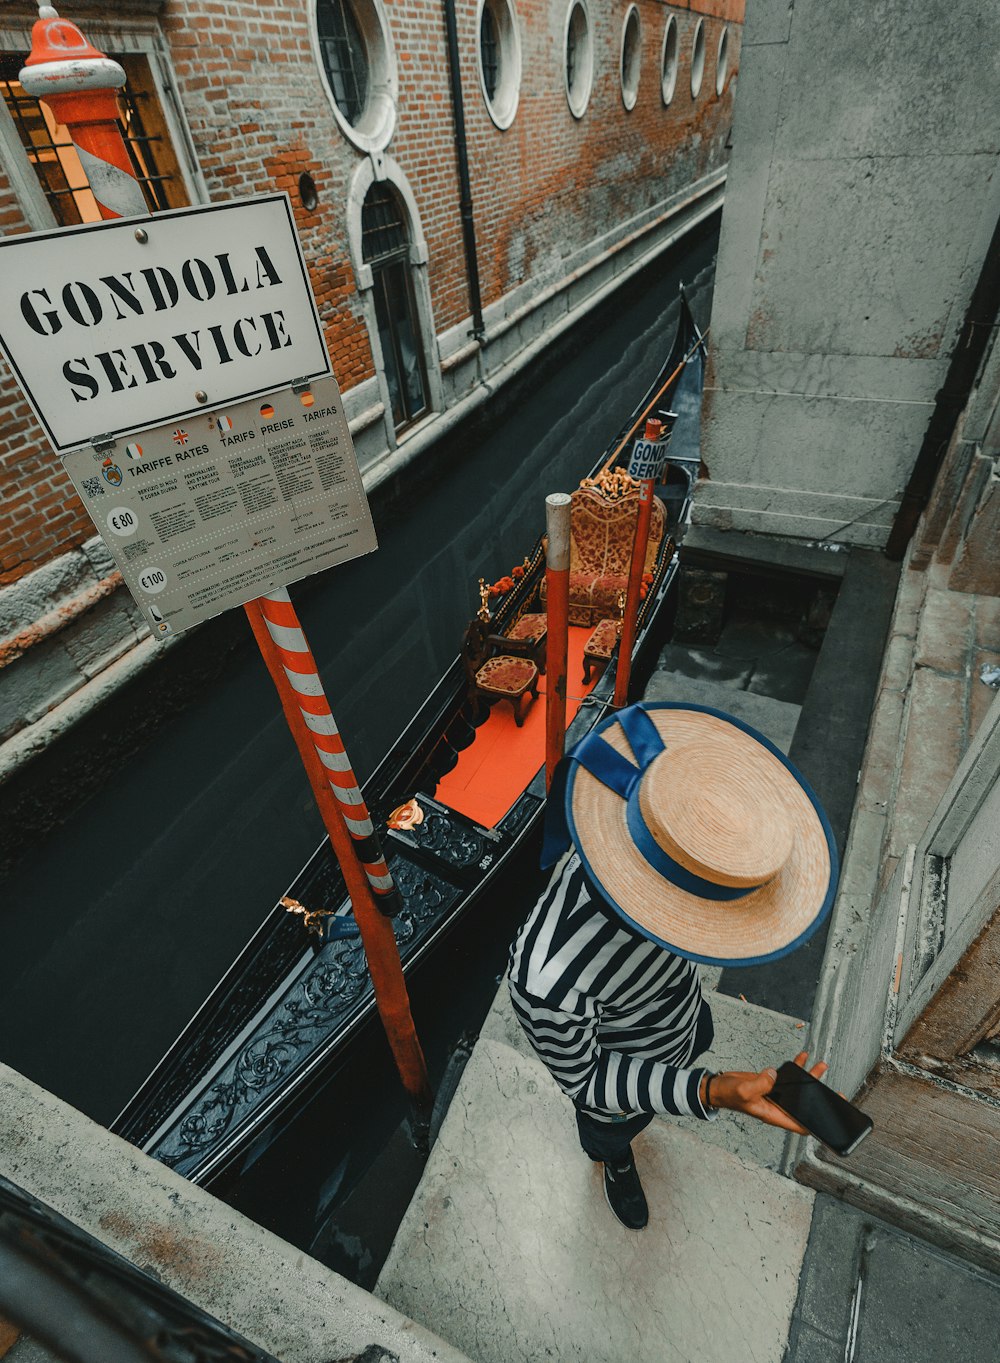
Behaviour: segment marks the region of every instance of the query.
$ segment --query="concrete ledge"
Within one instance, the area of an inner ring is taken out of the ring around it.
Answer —
[[[781,538],[777,535],[765,537],[737,530],[725,531],[702,525],[691,525],[684,538],[683,560],[693,566],[704,566],[703,560],[711,558],[713,567],[734,568],[761,567],[796,574],[838,580],[844,577],[848,555],[846,547],[835,543],[823,543]]]
[[[148,1157],[5,1066],[0,1066],[0,1172],[21,1188],[249,1340],[288,1363],[322,1363],[351,1359],[375,1345],[403,1363],[469,1363],[465,1356],[408,1319]]]

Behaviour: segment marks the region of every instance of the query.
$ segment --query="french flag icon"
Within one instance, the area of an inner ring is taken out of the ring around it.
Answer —
[[[224,415],[219,417],[217,423],[219,429],[224,431],[233,429],[233,420],[229,417]]]

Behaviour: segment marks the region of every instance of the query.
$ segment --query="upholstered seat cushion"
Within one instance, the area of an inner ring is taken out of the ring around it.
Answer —
[[[513,640],[536,642],[542,638],[547,632],[547,616],[543,613],[532,613],[521,616],[507,632],[505,636]]]
[[[606,618],[600,621],[587,640],[584,647],[585,656],[603,659],[609,658],[617,644],[619,636],[620,621],[614,619]]]
[[[538,669],[531,660],[510,655],[502,655],[488,660],[478,670],[475,675],[476,685],[482,689],[500,695],[513,697],[520,695],[529,688],[538,676]]]

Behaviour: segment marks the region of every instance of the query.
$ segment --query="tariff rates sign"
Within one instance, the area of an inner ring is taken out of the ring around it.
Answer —
[[[378,545],[337,383],[331,376],[261,398],[243,401],[136,434],[98,450],[82,449],[63,455],[65,467],[156,637],[164,638],[276,588],[374,550]]]
[[[134,432],[277,389],[295,380],[330,374],[330,364],[286,193],[235,202],[0,239],[0,344],[53,445],[59,453],[87,444],[94,436]]]

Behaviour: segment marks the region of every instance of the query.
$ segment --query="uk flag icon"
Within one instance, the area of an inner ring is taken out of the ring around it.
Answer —
[[[184,428],[179,428],[174,431],[172,436],[173,442],[181,446],[186,445],[190,438],[188,433]]]

